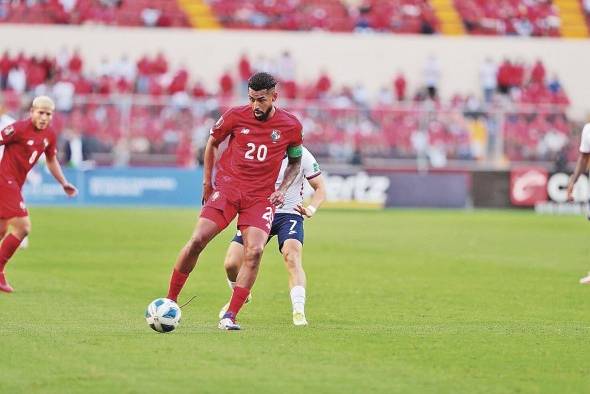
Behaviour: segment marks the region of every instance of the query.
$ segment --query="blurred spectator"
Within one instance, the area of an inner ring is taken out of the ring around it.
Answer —
[[[326,71],[327,70],[322,70],[320,75],[316,83],[315,89],[319,98],[326,97],[332,86],[332,82],[331,79]]]
[[[89,142],[82,134],[82,130],[78,128],[69,128],[64,130],[65,140],[63,150],[63,162],[69,167],[78,168],[82,168],[86,165],[85,162],[89,161],[90,157]]]
[[[75,86],[72,82],[65,80],[59,80],[53,87],[52,91],[52,95],[55,100],[55,107],[57,111],[68,113],[73,110],[74,100]]]
[[[492,59],[487,57],[481,67],[480,72],[480,81],[483,92],[485,102],[490,103],[496,90],[497,86],[497,68]]]
[[[219,95],[220,95],[226,98],[229,97],[233,96],[234,92],[234,84],[230,71],[226,69],[226,70],[222,75],[219,80]]]
[[[438,60],[435,55],[430,55],[427,60],[424,67],[423,71],[423,75],[425,86],[427,90],[429,98],[435,101],[438,97],[438,89],[440,77],[440,68]]]
[[[7,81],[7,88],[14,91],[18,93],[23,93],[27,87],[26,82],[27,82],[27,78],[25,70],[23,66],[18,64],[12,68],[8,74]]]
[[[394,81],[394,88],[396,93],[396,97],[398,101],[405,101],[406,97],[406,87],[407,83],[405,78],[402,72],[398,72],[396,77]]]
[[[242,53],[242,54],[239,60],[238,66],[238,70],[240,89],[240,95],[247,95],[247,87],[249,78],[253,74],[252,69],[249,58],[246,53]]]
[[[534,83],[539,83],[541,84],[545,82],[545,72],[546,74],[545,68],[541,60],[537,59],[532,69],[531,74],[531,81]]]
[[[158,22],[162,13],[159,9],[150,7],[145,7],[141,12],[141,18],[144,25],[145,26],[149,27],[153,27],[158,26]]]

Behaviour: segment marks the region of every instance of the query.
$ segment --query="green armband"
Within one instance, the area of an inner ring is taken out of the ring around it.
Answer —
[[[298,146],[292,147],[288,147],[287,153],[289,158],[297,158],[302,156],[302,146],[300,145]]]

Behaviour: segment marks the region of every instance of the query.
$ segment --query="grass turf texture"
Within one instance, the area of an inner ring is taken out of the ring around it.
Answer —
[[[267,248],[251,304],[240,313],[241,332],[222,332],[216,328],[218,310],[230,297],[222,267],[223,252],[233,234],[228,229],[209,246],[183,292],[180,301],[196,293],[197,299],[184,310],[180,328],[169,334],[154,333],[142,317],[148,302],[166,294],[169,275],[175,256],[192,231],[197,212],[188,210],[60,209],[38,208],[32,210],[33,228],[30,250],[18,251],[6,271],[16,293],[0,295],[1,337],[0,393],[105,393],[184,392],[299,393],[427,393],[586,392],[590,386],[589,337],[590,288],[576,283],[590,265],[587,221],[578,217],[540,217],[528,212],[482,211],[323,211],[306,225],[305,265],[308,278],[307,328],[292,326],[286,274],[274,240]]]

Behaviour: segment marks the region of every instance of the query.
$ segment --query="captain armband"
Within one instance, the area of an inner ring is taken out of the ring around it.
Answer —
[[[288,157],[291,158],[297,158],[302,156],[302,145],[298,145],[300,146],[290,147],[288,147],[287,152]]]

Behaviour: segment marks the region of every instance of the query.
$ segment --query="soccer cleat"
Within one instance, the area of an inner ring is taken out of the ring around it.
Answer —
[[[296,326],[306,326],[309,324],[308,323],[305,317],[304,313],[295,311],[293,311],[293,324]]]
[[[224,330],[241,330],[241,329],[240,325],[236,323],[232,313],[226,313],[220,321],[218,325],[218,328]]]
[[[590,273],[589,271],[588,275],[580,279],[579,283],[582,284],[590,284]]]
[[[229,307],[229,302],[222,307],[218,315],[219,319],[222,319],[226,312]],[[250,293],[247,298],[244,304],[247,304],[252,301],[252,294]]]
[[[6,280],[4,273],[0,273],[0,291],[4,292],[9,293],[13,292],[13,288],[8,283]]]

